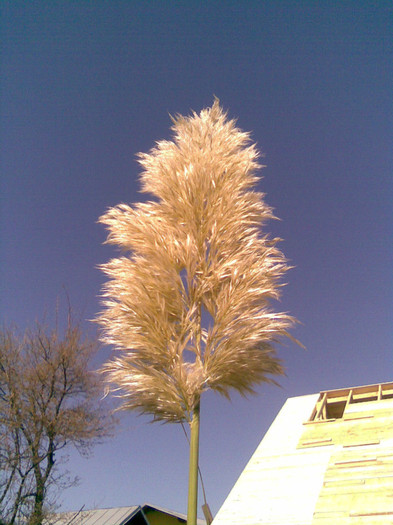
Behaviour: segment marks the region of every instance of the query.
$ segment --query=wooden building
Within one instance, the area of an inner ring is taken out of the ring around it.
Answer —
[[[331,391],[288,399],[254,454],[214,520],[213,525],[384,525],[393,524],[393,382]]]

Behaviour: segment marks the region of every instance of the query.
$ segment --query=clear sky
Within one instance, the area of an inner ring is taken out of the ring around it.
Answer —
[[[114,247],[102,246],[107,234],[96,219],[109,207],[121,202],[133,203],[146,197],[138,193],[136,152],[149,150],[157,139],[170,138],[170,114],[187,114],[212,104],[214,94],[245,131],[250,131],[267,163],[259,188],[282,221],[268,224],[267,230],[284,240],[280,246],[295,268],[288,272],[280,308],[293,314],[301,323],[293,333],[307,347],[306,351],[290,343],[278,349],[288,371],[279,388],[266,385],[258,389],[260,395],[247,400],[234,396],[231,403],[209,393],[202,400],[201,465],[207,496],[215,514],[286,398],[331,389],[393,380],[392,352],[393,114],[393,4],[389,1],[185,1],[1,1],[1,19],[1,320],[18,324],[22,328],[53,309],[65,286],[74,307],[86,319],[92,319],[100,309],[99,296],[104,277],[96,267],[116,254]],[[59,502],[64,510],[151,503],[182,511],[186,510],[188,450],[181,426],[148,424],[147,419],[125,414],[116,437],[98,448],[88,461],[71,452],[69,469],[80,477],[80,485],[64,493]],[[110,355],[108,349],[102,349],[99,361]],[[86,320],[86,330],[95,330]]]

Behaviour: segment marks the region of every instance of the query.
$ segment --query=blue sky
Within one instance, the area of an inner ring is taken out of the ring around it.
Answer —
[[[102,246],[107,234],[96,219],[111,205],[139,201],[137,152],[150,150],[156,140],[170,137],[170,114],[187,114],[212,104],[215,94],[243,130],[250,131],[267,163],[259,188],[282,221],[269,224],[266,231],[285,239],[280,246],[294,267],[288,274],[280,307],[301,321],[293,333],[307,347],[305,351],[288,342],[278,350],[288,370],[279,387],[265,386],[258,389],[260,395],[247,400],[234,395],[231,403],[209,393],[202,402],[201,466],[209,503],[215,514],[286,398],[323,390],[392,380],[392,273],[393,251],[392,107],[393,7],[388,1],[187,1],[87,1],[25,2],[4,0],[1,4],[1,232],[0,319],[24,327],[45,314],[50,317],[65,286],[75,309],[86,319],[92,319],[100,309],[99,296],[104,277],[96,267],[116,254],[114,247]],[[145,418],[125,413],[117,435],[86,460],[71,452],[68,468],[82,479],[78,487],[66,491],[58,501],[64,509],[141,504],[148,502],[184,512],[186,507],[188,456],[187,445],[181,427],[149,424]],[[97,361],[107,359],[110,349],[102,349]],[[86,332],[96,329],[86,320]]]

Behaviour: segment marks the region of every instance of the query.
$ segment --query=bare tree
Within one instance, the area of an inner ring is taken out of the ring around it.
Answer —
[[[270,301],[279,297],[279,280],[287,269],[286,259],[276,246],[278,241],[261,233],[261,226],[273,216],[272,209],[264,203],[263,194],[253,191],[257,181],[258,153],[248,134],[237,129],[234,121],[228,121],[217,99],[212,107],[186,118],[179,116],[173,120],[174,141],[160,141],[149,154],[140,154],[142,191],[153,194],[155,200],[130,206],[123,204],[110,209],[99,220],[109,228],[108,242],[118,245],[130,254],[111,261],[102,267],[110,279],[105,289],[105,309],[98,318],[104,329],[104,340],[123,352],[105,366],[109,381],[116,385],[122,399],[122,408],[152,415],[155,421],[187,422],[191,425],[188,524],[195,525],[196,519],[200,397],[205,390],[212,389],[228,397],[231,388],[247,395],[259,383],[273,381],[271,375],[283,374],[282,366],[273,347],[281,336],[288,336],[287,330],[294,320],[285,313],[274,313],[269,306]]]
[[[57,329],[49,330],[39,324],[21,336],[13,329],[3,328],[0,333],[0,521],[12,525],[23,518],[29,525],[40,525],[44,517],[49,494],[53,485],[63,488],[73,482],[57,466],[60,451],[73,444],[82,454],[87,454],[92,445],[108,435],[112,427],[112,421],[99,403],[102,394],[97,376],[88,369],[89,361],[98,346],[93,340],[83,339],[80,327],[69,319],[67,327],[62,337]]]

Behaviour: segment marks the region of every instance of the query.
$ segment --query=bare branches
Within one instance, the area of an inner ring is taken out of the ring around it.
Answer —
[[[96,350],[96,342],[83,339],[80,328],[70,320],[62,337],[56,330],[49,330],[44,326],[38,325],[21,336],[13,330],[5,328],[0,331],[0,443],[0,518],[10,524],[23,517],[32,525],[38,525],[42,520],[49,487],[54,483],[62,483],[62,476],[57,472],[56,463],[59,451],[72,444],[83,453],[87,453],[93,444],[108,435],[112,422],[98,402],[101,395],[99,383],[95,374],[88,369],[88,362]]]
[[[104,310],[98,319],[104,329],[104,341],[115,346],[122,354],[105,366],[109,381],[117,385],[123,408],[150,414],[156,419],[173,422],[189,420],[202,392],[209,387],[227,396],[232,388],[242,393],[252,392],[254,384],[272,380],[271,375],[283,374],[283,369],[273,347],[280,337],[285,337],[294,319],[284,313],[274,313],[268,304],[279,297],[280,280],[288,268],[285,258],[277,247],[278,239],[269,239],[261,230],[266,221],[274,217],[272,210],[263,200],[264,195],[254,190],[257,181],[258,153],[247,134],[238,129],[215,100],[213,106],[189,117],[177,116],[173,121],[173,141],[161,141],[148,153],[140,154],[142,190],[153,195],[156,200],[131,206],[123,204],[109,210],[99,219],[109,230],[108,242],[118,245],[129,254],[102,266],[109,279],[104,291]]]

